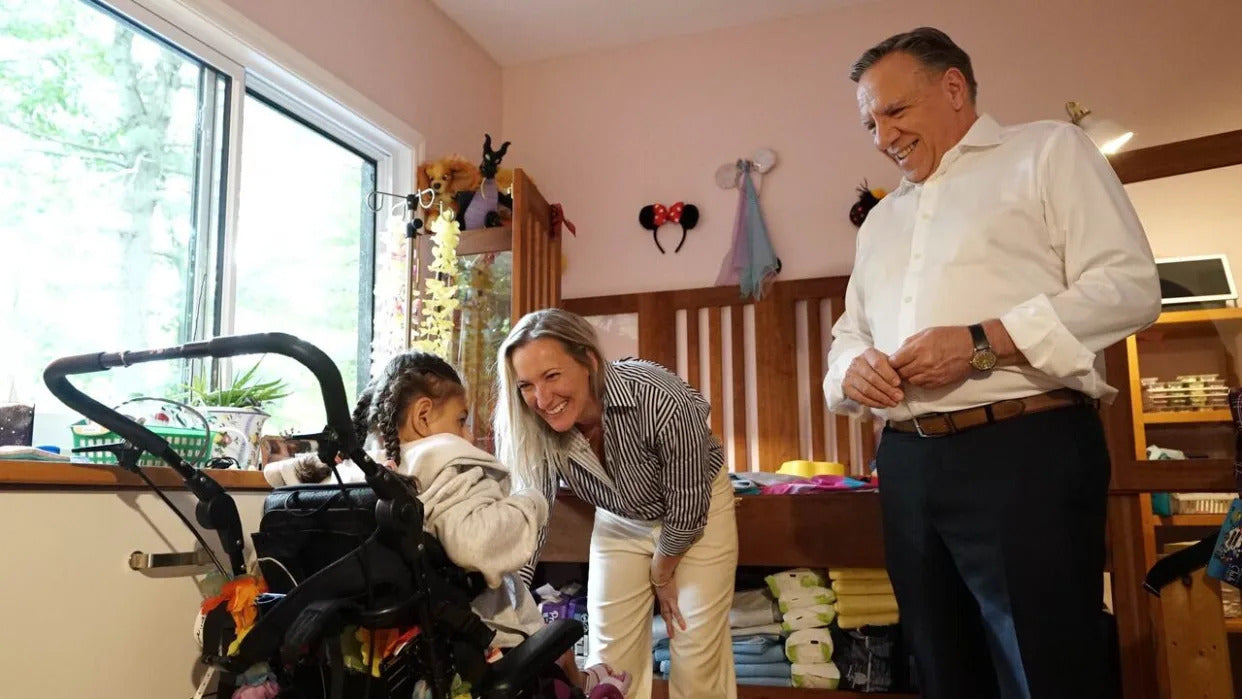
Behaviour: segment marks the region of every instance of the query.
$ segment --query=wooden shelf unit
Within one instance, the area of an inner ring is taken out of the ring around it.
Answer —
[[[1162,437],[1176,436],[1176,431],[1192,430],[1215,429],[1217,424],[1227,425],[1231,419],[1228,409],[1172,411],[1144,411],[1141,378],[1145,376],[1161,376],[1166,379],[1180,374],[1217,373],[1224,377],[1227,385],[1238,386],[1242,351],[1242,307],[1162,312],[1152,326],[1128,338],[1126,342],[1136,458],[1145,460],[1150,428],[1161,432]],[[1174,443],[1160,446],[1175,447]]]
[[[1157,523],[1162,526],[1197,527],[1220,527],[1224,519],[1225,514],[1175,514],[1173,515],[1161,515],[1157,516]]]
[[[1232,418],[1228,409],[1215,409],[1213,410],[1153,412],[1142,413],[1142,420],[1146,425],[1157,424],[1201,424],[1222,422],[1227,424]]]
[[[879,496],[876,491],[793,495],[748,495],[735,498],[739,549],[738,567],[885,567]],[[586,563],[595,509],[563,489],[558,493],[540,563]],[[738,684],[738,699],[830,699],[915,697],[911,694],[867,694],[846,690],[784,688]],[[658,679],[654,682],[653,699],[668,699],[667,683]]]

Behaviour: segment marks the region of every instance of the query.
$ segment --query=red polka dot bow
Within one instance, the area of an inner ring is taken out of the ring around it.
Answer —
[[[652,232],[654,242],[662,254],[664,249],[659,240],[657,233],[659,228],[666,223],[680,224],[682,228],[682,236],[674,252],[679,252],[686,239],[686,232],[696,226],[699,219],[699,212],[698,207],[692,204],[685,204],[679,201],[668,208],[661,204],[647,205],[640,210],[639,217],[640,226]]]
[[[680,222],[684,208],[684,203],[679,201],[667,208],[661,204],[655,204],[653,208],[653,223],[657,228],[667,222],[671,222],[676,223]]]

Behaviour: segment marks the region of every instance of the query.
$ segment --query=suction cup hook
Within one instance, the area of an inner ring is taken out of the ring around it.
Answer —
[[[755,151],[751,159],[755,170],[761,174],[765,173],[772,169],[777,162],[777,158],[775,152],[768,148],[760,148]]]
[[[737,187],[740,179],[740,172],[739,163],[734,162],[722,164],[717,170],[715,174],[715,180],[717,185],[724,189],[731,189]]]

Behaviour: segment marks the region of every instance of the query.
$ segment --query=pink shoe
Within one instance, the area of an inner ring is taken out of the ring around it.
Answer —
[[[631,686],[631,677],[629,673],[624,671],[617,672],[605,664],[598,664],[584,670],[583,690],[588,694],[588,699],[623,699]]]

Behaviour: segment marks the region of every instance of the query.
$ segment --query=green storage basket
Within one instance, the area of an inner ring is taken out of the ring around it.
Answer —
[[[193,428],[145,424],[144,426],[165,440],[191,465],[201,464],[210,454],[210,446],[214,436],[211,431],[203,428]],[[71,426],[73,437],[73,448],[79,448],[117,443],[124,440],[117,434],[100,426],[82,421]],[[118,462],[112,452],[90,452],[79,456],[85,456],[90,464],[114,465]],[[166,466],[165,461],[144,451],[139,461],[139,466]]]
[[[207,421],[200,413],[189,406],[174,400],[141,396],[123,402],[115,408],[119,408],[130,403],[147,401],[162,404],[162,409],[181,424],[177,425],[146,422],[143,426],[168,442],[187,464],[198,467],[204,466],[211,456],[214,434],[207,426]],[[124,441],[119,435],[94,422],[84,420],[71,425],[74,449],[118,443]],[[100,451],[75,456],[85,456],[90,464],[117,465],[117,460],[112,452]],[[139,466],[167,466],[162,459],[144,451],[139,460]],[[185,427],[187,421],[182,411],[194,416],[203,427]]]

